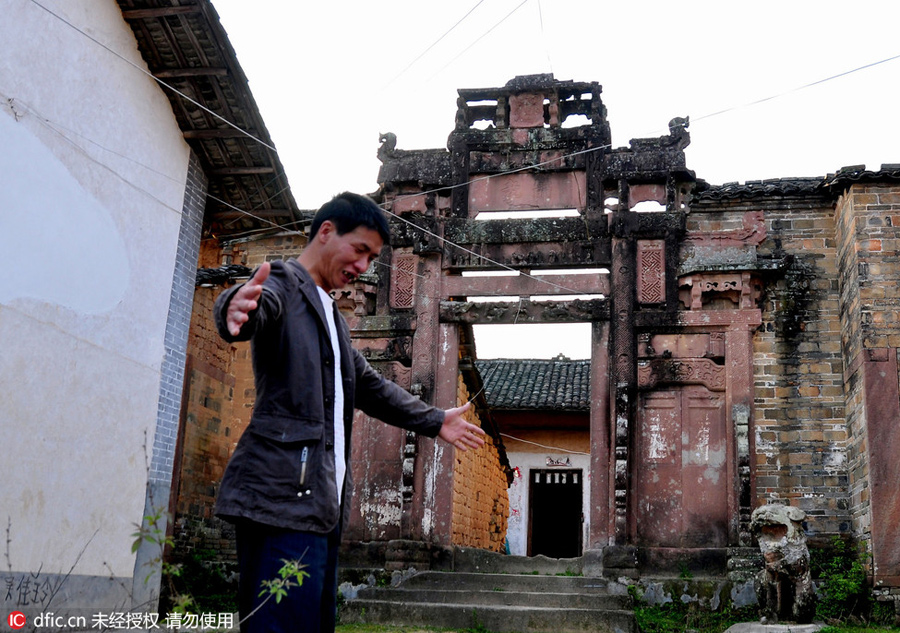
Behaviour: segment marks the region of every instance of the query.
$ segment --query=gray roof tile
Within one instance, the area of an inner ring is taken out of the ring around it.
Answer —
[[[529,409],[581,411],[590,409],[590,360],[570,360],[564,357],[553,359],[490,359],[476,360],[475,364],[485,385],[485,396],[490,407],[496,409]]]

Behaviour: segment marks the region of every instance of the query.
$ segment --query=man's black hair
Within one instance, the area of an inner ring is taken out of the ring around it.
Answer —
[[[364,226],[378,232],[386,245],[390,240],[390,231],[388,223],[381,208],[372,200],[365,196],[349,192],[344,192],[336,196],[320,208],[314,217],[310,229],[309,240],[313,239],[324,221],[329,220],[335,225],[338,234],[342,235],[354,230],[359,226]]]

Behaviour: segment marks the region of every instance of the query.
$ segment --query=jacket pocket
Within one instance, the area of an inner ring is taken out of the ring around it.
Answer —
[[[322,456],[323,450],[322,432],[320,427],[318,434],[307,435],[301,440],[279,441],[254,433],[252,449],[246,454],[246,462],[242,469],[243,487],[246,491],[259,497],[261,503],[267,500],[277,504],[288,502],[295,502],[314,498],[321,481]]]
[[[247,431],[257,436],[283,443],[306,443],[316,441],[321,441],[324,436],[324,424],[320,419],[312,418],[301,418],[282,415],[271,415],[264,416],[260,413],[256,413]]]

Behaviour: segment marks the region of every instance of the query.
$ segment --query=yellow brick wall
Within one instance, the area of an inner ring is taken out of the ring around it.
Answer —
[[[453,482],[452,544],[495,551],[504,551],[509,509],[507,490],[508,484],[505,473],[501,466],[499,453],[493,438],[486,436],[485,446],[478,450],[456,451]],[[470,394],[461,376],[458,382],[458,403],[469,402]],[[470,423],[483,426],[473,406],[466,414],[466,418]]]

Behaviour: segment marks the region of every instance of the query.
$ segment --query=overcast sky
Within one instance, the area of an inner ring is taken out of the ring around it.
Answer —
[[[862,164],[875,171],[884,163],[900,163],[900,59],[885,61],[900,55],[900,1],[890,0],[865,1],[800,0],[712,1],[464,0],[437,2],[410,0],[299,2],[288,0],[213,0],[283,163],[294,195],[301,208],[314,209],[342,190],[370,193],[377,189],[379,132],[395,132],[398,149],[444,148],[454,124],[457,88],[500,87],[517,75],[553,72],[557,79],[601,83],[615,147],[626,146],[631,138],[665,135],[670,118],[690,115],[691,144],[686,151],[688,167],[710,184],[798,176],[823,176],[844,166]]]

